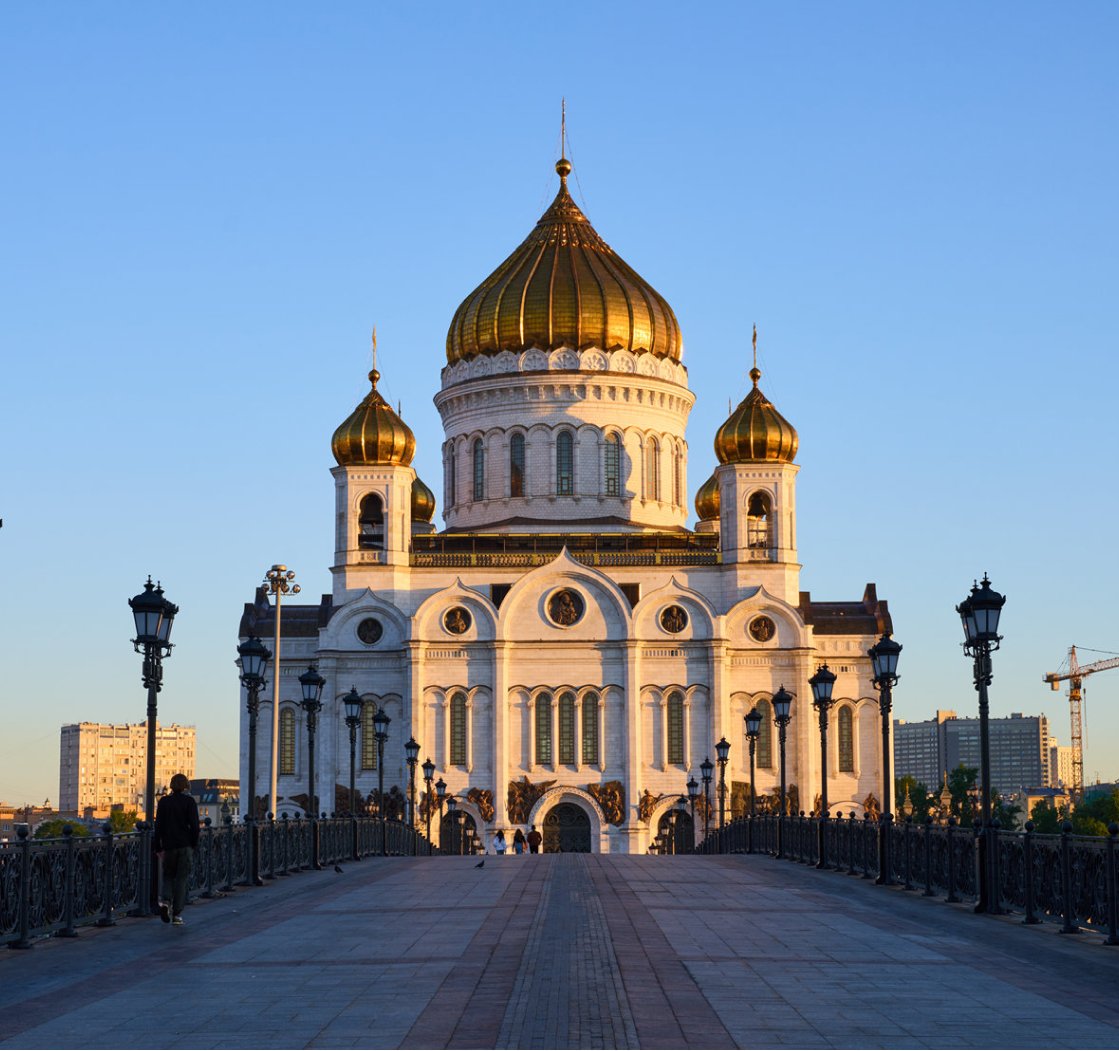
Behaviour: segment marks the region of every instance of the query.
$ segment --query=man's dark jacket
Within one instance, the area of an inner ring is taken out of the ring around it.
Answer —
[[[200,828],[197,804],[193,797],[188,792],[174,792],[159,800],[156,813],[154,847],[156,851],[170,850],[187,847],[198,847]]]

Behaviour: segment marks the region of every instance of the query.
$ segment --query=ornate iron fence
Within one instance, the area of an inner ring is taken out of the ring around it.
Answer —
[[[822,820],[802,814],[783,817],[771,814],[735,819],[706,837],[694,850],[701,854],[761,853],[900,886],[930,896],[943,895],[948,902],[977,901],[980,893],[979,862],[984,848],[981,829],[957,827],[954,817],[946,826],[911,821],[879,822],[851,814]],[[1074,836],[1067,821],[1060,835],[1038,835],[1030,822],[1023,833],[994,829],[988,840],[996,853],[997,893],[992,903],[997,911],[1023,912],[1025,923],[1036,923],[1047,917],[1062,923],[1062,931],[1073,934],[1084,926],[1107,929],[1107,944],[1119,944],[1119,892],[1116,885],[1119,860],[1119,824],[1112,824],[1106,837]],[[880,869],[884,844],[889,861],[888,880],[882,881]]]
[[[14,948],[31,948],[34,939],[45,936],[73,937],[82,925],[112,926],[120,914],[144,915],[143,885],[153,871],[145,862],[151,858],[151,832],[142,821],[135,832],[115,834],[106,826],[99,835],[74,836],[67,827],[60,838],[32,839],[26,826],[19,827],[16,843],[0,844],[0,939]],[[188,884],[189,896],[208,898],[298,871],[371,856],[430,856],[443,853],[419,831],[397,821],[382,822],[372,817],[332,817],[314,821],[283,816],[252,824],[227,822],[219,828],[205,822],[195,854]]]

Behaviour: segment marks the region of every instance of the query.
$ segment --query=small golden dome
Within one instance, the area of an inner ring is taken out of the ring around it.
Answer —
[[[436,509],[435,495],[417,475],[413,482],[411,490],[411,514],[412,520],[427,523],[432,521]]]
[[[695,508],[700,521],[718,520],[720,516],[720,492],[716,477],[714,473],[698,490],[695,500]]]
[[[332,452],[339,465],[353,465],[370,464],[409,466],[415,453],[415,438],[413,433],[400,417],[385,401],[375,387],[380,375],[375,369],[369,373],[372,389],[352,413],[335,431],[332,440]]]
[[[581,350],[592,345],[606,351],[621,349],[680,360],[683,348],[678,322],[669,304],[605,243],[572,199],[566,186],[571,163],[562,156],[555,166],[561,183],[557,196],[526,239],[457,309],[448,332],[446,350],[449,364],[478,355],[538,348],[548,350],[566,346]]]
[[[796,430],[776,409],[757,386],[761,373],[755,365],[749,372],[754,387],[718,430],[713,444],[719,463],[781,462],[792,463],[800,443]]]

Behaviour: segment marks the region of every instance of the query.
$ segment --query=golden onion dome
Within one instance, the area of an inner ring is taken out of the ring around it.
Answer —
[[[700,521],[708,521],[720,519],[720,493],[716,476],[714,474],[699,488],[695,500],[695,508]]]
[[[592,346],[608,351],[622,349],[680,360],[683,348],[678,322],[669,304],[608,246],[574,202],[566,186],[571,163],[562,156],[555,166],[561,182],[557,196],[525,240],[457,309],[448,331],[446,352],[449,364],[481,354],[566,347],[580,350]]]
[[[332,452],[339,465],[353,465],[370,464],[409,466],[416,450],[414,433],[385,401],[375,387],[380,375],[375,368],[369,374],[372,389],[352,413],[335,431],[332,440]]]
[[[799,442],[796,430],[776,409],[757,386],[762,373],[755,365],[750,372],[753,388],[717,431],[714,442],[715,452],[720,463],[782,462],[791,463],[795,458]]]
[[[435,495],[427,485],[417,476],[414,480],[411,489],[411,514],[412,520],[427,523],[432,521],[435,511]]]

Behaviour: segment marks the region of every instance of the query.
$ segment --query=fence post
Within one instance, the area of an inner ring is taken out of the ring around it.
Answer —
[[[232,815],[228,814],[224,817],[223,824],[225,835],[226,867],[226,880],[221,890],[226,893],[230,893],[234,890],[233,881],[233,838]]]
[[[20,852],[19,907],[19,939],[8,944],[11,949],[30,949],[32,945],[30,938],[30,889],[31,845],[29,836],[30,830],[28,824],[21,824],[17,830]]]
[[[288,875],[288,858],[289,820],[287,812],[283,812],[281,815],[282,864],[281,875]]]
[[[951,903],[957,903],[961,900],[956,893],[955,880],[954,832],[956,825],[956,819],[953,815],[948,820],[946,836],[948,891],[945,901]]]
[[[116,925],[113,916],[113,890],[112,886],[113,868],[113,836],[111,823],[106,822],[103,827],[105,847],[105,870],[103,888],[104,899],[103,914],[97,923],[98,926],[105,927]]]
[[[64,927],[56,933],[56,937],[70,938],[77,937],[77,932],[74,925],[74,901],[75,859],[76,845],[72,826],[68,824],[63,826],[62,833],[66,849],[64,879]]]
[[[1108,935],[1103,944],[1112,945],[1119,945],[1119,902],[1117,898],[1116,845],[1119,834],[1119,823],[1111,822],[1108,827],[1106,882],[1107,888],[1108,910]]]
[[[855,844],[855,810],[849,811],[848,826],[848,838],[849,860],[848,875],[857,875]]]
[[[861,836],[863,879],[870,879],[869,862],[869,835],[871,831],[870,814],[864,811]]]
[[[915,889],[912,883],[911,876],[911,830],[913,822],[911,815],[905,818],[903,838],[904,840],[904,880],[903,889],[907,891],[911,891]]]
[[[925,888],[922,896],[935,896],[932,887],[931,852],[932,829],[934,821],[932,816],[928,815],[925,820],[923,833],[924,847]]]
[[[1032,820],[1028,820],[1024,826],[1023,849],[1024,882],[1025,896],[1025,915],[1022,923],[1027,924],[1036,924],[1041,922],[1035,912],[1035,893],[1033,859],[1034,846],[1033,841],[1035,827]]]
[[[144,888],[150,885],[150,872],[151,860],[146,854],[144,848],[150,844],[144,835],[145,822],[137,820],[134,829],[139,839],[137,858],[137,896],[135,906],[129,911],[128,915],[134,917],[146,916],[151,914],[150,901],[145,901]],[[150,888],[147,896],[150,899]]]
[[[276,868],[277,854],[275,840],[275,816],[273,812],[268,812],[266,816],[268,824],[269,858],[269,870],[267,876],[268,879],[276,879]]]
[[[1000,830],[1001,824],[998,817],[993,817],[988,835],[990,856],[989,865],[992,885],[989,890],[989,896],[988,909],[991,914],[1003,914],[1000,863]]]
[[[207,840],[207,862],[206,889],[202,892],[201,897],[209,899],[214,897],[213,883],[214,861],[214,831],[211,818],[207,817],[204,821],[204,829]]]

